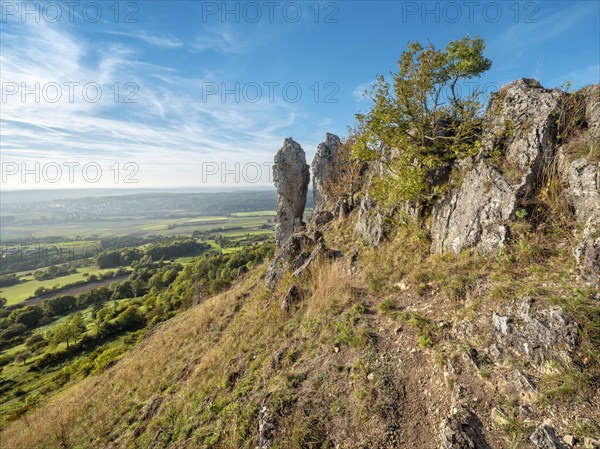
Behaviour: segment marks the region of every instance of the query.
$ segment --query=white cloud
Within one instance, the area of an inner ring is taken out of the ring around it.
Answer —
[[[353,90],[352,95],[355,101],[362,102],[370,101],[369,100],[368,94],[375,84],[377,80],[373,80],[368,82],[360,84]]]
[[[246,51],[249,47],[250,39],[246,38],[244,39],[233,31],[230,27],[224,25],[197,37],[193,45],[193,49],[200,52],[207,51],[213,51],[224,54],[240,53]]]
[[[120,44],[109,45],[103,50],[96,50],[92,43],[68,31],[41,23],[29,23],[16,29],[2,28],[2,82],[24,84],[29,88],[39,83],[41,92],[50,82],[62,86],[63,96],[60,101],[52,103],[44,96],[37,102],[29,95],[24,103],[20,95],[10,95],[3,99],[1,120],[2,134],[1,148],[4,161],[22,162],[79,161],[83,163],[93,161],[108,165],[115,162],[135,161],[141,168],[140,176],[147,185],[194,185],[200,182],[198,171],[202,162],[269,162],[282,140],[273,136],[279,131],[296,123],[298,105],[282,102],[222,102],[218,95],[203,101],[200,87],[205,79],[186,76],[171,68],[152,65],[142,60],[135,48]],[[99,102],[85,101],[81,89],[87,83],[97,83],[103,89]],[[139,103],[123,103],[125,97],[134,91],[126,88],[126,82],[139,89],[134,97]],[[65,82],[78,82],[73,101],[69,101]],[[231,37],[221,49],[234,51],[235,40]],[[23,185],[2,185],[11,188],[31,188]],[[115,102],[115,90],[120,94]]]
[[[107,33],[109,34],[119,36],[128,37],[141,40],[147,43],[158,47],[169,48],[177,48],[182,46],[183,44],[181,41],[171,36],[157,36],[151,35],[144,33],[131,33],[111,31]]]

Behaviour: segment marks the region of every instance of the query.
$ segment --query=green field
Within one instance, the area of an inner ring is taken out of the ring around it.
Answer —
[[[172,219],[149,219],[145,218],[135,219],[129,218],[69,223],[57,223],[47,226],[37,224],[12,226],[10,225],[2,226],[1,233],[2,240],[7,241],[23,238],[45,238],[54,236],[82,240],[96,240],[103,237],[132,235],[140,237],[145,237],[153,235],[176,236],[190,235],[194,230],[207,231],[237,227],[252,228],[268,222],[274,215],[274,211],[239,212],[230,216],[203,216]]]
[[[93,274],[102,274],[115,269],[99,269],[93,266],[86,267],[78,268],[78,272],[73,274],[42,281],[35,280],[31,275],[22,277],[25,282],[1,289],[0,296],[5,297],[9,305],[18,303],[34,296],[34,291],[40,287],[50,288],[56,285],[63,286],[87,279],[84,273]],[[24,275],[29,272],[23,272]]]
[[[2,226],[2,237],[11,236],[16,239],[18,235],[36,238],[53,237],[60,237],[77,240],[52,243],[39,243],[51,253],[54,247],[67,249],[77,255],[89,253],[93,257],[98,251],[100,237],[133,235],[139,237],[158,235],[170,237],[183,236],[191,236],[194,231],[211,232],[227,238],[229,243],[221,247],[210,236],[207,242],[227,254],[237,250],[242,246],[253,243],[252,237],[273,235],[272,223],[275,212],[270,210],[252,212],[240,212],[226,216],[218,215],[163,219],[131,219],[74,223],[62,223],[44,227],[38,224],[18,227]],[[32,270],[16,273],[26,282],[1,289],[0,296],[5,297],[9,305],[18,303],[34,296],[34,292],[40,287],[51,288],[55,286],[65,286],[85,279],[84,273],[97,274],[111,270],[109,269],[101,270],[93,266],[78,268],[78,273],[43,281],[33,280]],[[193,260],[196,256],[191,255],[181,260],[185,262]],[[35,248],[36,243],[26,245],[31,249]],[[266,223],[269,228],[262,228]]]

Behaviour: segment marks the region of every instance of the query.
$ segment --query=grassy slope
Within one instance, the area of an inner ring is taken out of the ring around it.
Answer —
[[[585,321],[594,305],[573,300],[572,262],[569,245],[539,242],[539,251],[523,250],[488,259],[471,256],[429,256],[424,235],[416,229],[397,234],[391,242],[374,250],[359,247],[347,228],[331,229],[325,235],[331,246],[347,250],[362,249],[358,275],[349,275],[345,262],[319,262],[300,283],[302,302],[287,316],[279,305],[292,280],[286,277],[274,294],[264,288],[264,266],[255,269],[229,292],[210,299],[160,326],[133,352],[111,368],[68,389],[3,431],[1,447],[22,448],[61,447],[158,447],[255,448],[260,407],[265,403],[275,418],[274,448],[330,447],[333,442],[343,448],[438,447],[434,435],[450,410],[455,379],[465,386],[469,405],[482,420],[491,447],[529,447],[524,438],[547,416],[562,416],[552,422],[560,433],[595,434],[587,419],[600,419],[600,408],[591,401],[597,391],[587,382],[576,383],[570,390],[564,388],[570,375],[561,372],[559,383],[536,372],[539,391],[530,416],[520,417],[519,399],[498,393],[497,386],[516,369],[528,371],[522,360],[514,360],[509,367],[490,365],[479,372],[463,361],[465,348],[485,349],[491,342],[491,313],[498,305],[529,294],[541,305],[560,303],[582,323],[582,334],[591,336],[597,323]],[[463,367],[458,379],[445,377],[443,368],[449,359]],[[501,426],[490,422],[493,407],[502,409],[511,419]],[[595,354],[587,337],[581,349]],[[485,290],[472,288],[484,280]],[[394,287],[403,281],[409,289]]]

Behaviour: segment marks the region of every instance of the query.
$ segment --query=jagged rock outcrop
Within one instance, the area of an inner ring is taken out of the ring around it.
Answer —
[[[551,426],[544,424],[536,429],[530,437],[530,440],[533,444],[536,449],[567,449],[567,446],[560,441],[556,435],[554,430]]]
[[[317,150],[311,165],[313,177],[313,196],[314,200],[313,211],[313,219],[317,218],[320,214],[327,206],[330,199],[327,194],[327,181],[330,176],[336,154],[341,145],[341,139],[336,135],[327,132],[326,140],[318,145]]]
[[[573,253],[576,259],[581,280],[592,285],[597,285],[600,281],[600,213],[597,213],[589,218],[584,229],[580,243],[574,248]]]
[[[578,98],[583,104],[583,121],[586,127],[569,142],[558,150],[558,169],[563,182],[565,199],[578,221],[584,225],[580,242],[574,249],[574,255],[578,263],[579,275],[582,280],[591,284],[597,284],[600,280],[600,105],[600,85],[589,86],[578,93]]]
[[[299,277],[305,272],[312,262],[322,257],[329,258],[334,258],[341,257],[343,253],[331,249],[327,247],[323,239],[321,232],[317,230],[310,236],[305,233],[301,233],[294,235],[288,240],[280,251],[276,256],[267,270],[266,276],[267,286],[270,290],[274,290],[278,282],[286,271],[293,270],[292,275],[295,277]]]
[[[388,232],[385,221],[388,215],[380,208],[375,199],[371,196],[367,190],[363,196],[359,208],[355,229],[358,234],[364,239],[366,243],[372,246],[377,246],[383,241]]]
[[[493,253],[502,247],[509,236],[509,224],[523,201],[535,194],[539,177],[553,156],[556,137],[557,111],[561,104],[562,94],[559,90],[546,90],[534,80],[520,79],[504,87],[491,102],[486,115],[481,151],[474,159],[472,168],[468,171],[460,188],[454,190],[434,207],[432,218],[432,252],[439,253],[452,251],[457,253],[466,248],[475,248],[478,252],[486,254]]]
[[[393,215],[394,210],[384,210],[377,202],[370,192],[374,177],[385,175],[389,175],[381,162],[377,162],[369,165],[365,170],[365,180],[364,184],[356,221],[355,228],[356,233],[370,246],[377,246],[384,240],[390,230],[386,219]],[[389,151],[382,147],[380,151],[384,152]]]
[[[275,288],[279,280],[288,269],[297,269],[301,267],[310,253],[310,249],[314,243],[313,239],[304,233],[291,236],[275,257],[268,268],[266,275],[267,286],[271,291]]]
[[[301,146],[291,138],[286,138],[282,147],[274,157],[273,176],[278,195],[277,210],[275,220],[275,239],[277,249],[281,248],[291,236],[295,230],[302,228],[308,187],[310,177],[309,168],[306,162],[305,153]]]
[[[565,312],[561,307],[556,306],[546,309],[532,311],[533,300],[526,297],[523,301],[505,307],[502,312],[494,313],[492,317],[496,342],[490,351],[496,359],[502,359],[509,353],[516,353],[526,357],[533,366],[542,369],[547,362],[556,361],[570,362],[578,343],[578,329],[576,324]]]
[[[486,441],[482,433],[482,424],[479,418],[472,412],[463,406],[460,406],[453,414],[444,421],[441,436],[441,449],[491,449]]]

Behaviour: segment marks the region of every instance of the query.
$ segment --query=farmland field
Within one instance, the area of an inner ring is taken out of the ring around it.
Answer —
[[[101,269],[91,266],[77,269],[77,273],[69,275],[41,281],[35,280],[31,275],[27,275],[20,277],[24,282],[12,286],[1,288],[0,296],[5,297],[8,305],[15,304],[25,300],[34,296],[34,292],[40,287],[51,288],[55,286],[63,287],[77,282],[86,280],[88,276],[93,274],[97,275],[106,273],[115,270],[111,269]]]

